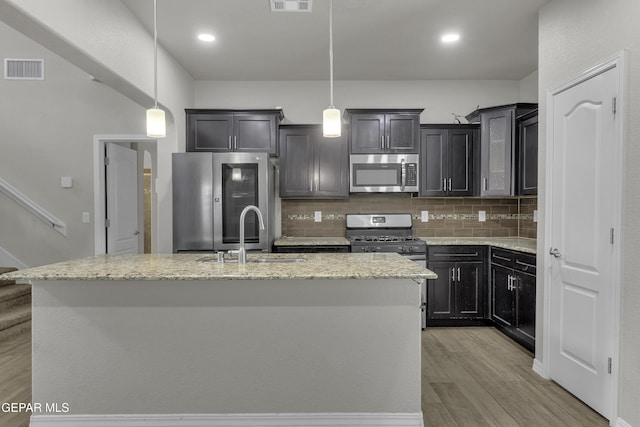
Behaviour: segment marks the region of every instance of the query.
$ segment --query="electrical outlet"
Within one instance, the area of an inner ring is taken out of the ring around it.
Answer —
[[[533,222],[537,223],[538,221],[538,210],[534,210],[533,213]]]
[[[82,212],[82,222],[85,223],[89,223],[90,221],[90,216],[89,212]]]
[[[73,180],[72,177],[68,177],[64,176],[65,177],[61,177],[61,187],[64,188],[72,188],[73,184]]]
[[[322,222],[322,212],[320,211],[315,211],[314,214],[314,221],[317,222]]]
[[[478,218],[479,222],[486,222],[486,211],[478,211]]]
[[[428,222],[429,220],[429,212],[425,210],[423,211],[421,211],[421,221],[424,222]]]

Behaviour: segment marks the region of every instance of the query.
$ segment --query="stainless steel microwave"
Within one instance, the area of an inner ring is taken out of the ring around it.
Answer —
[[[419,174],[419,154],[352,154],[350,158],[350,192],[418,192]]]

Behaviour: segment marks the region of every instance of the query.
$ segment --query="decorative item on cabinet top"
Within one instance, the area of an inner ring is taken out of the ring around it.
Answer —
[[[185,109],[186,117],[186,151],[225,152],[266,152],[273,156],[278,155],[278,126],[284,118],[284,113],[282,109]]]

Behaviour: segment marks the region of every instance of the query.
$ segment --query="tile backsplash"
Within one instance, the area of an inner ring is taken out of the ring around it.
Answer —
[[[282,200],[282,236],[311,237],[344,236],[346,224],[345,215],[349,213],[410,213],[413,218],[413,234],[422,237],[523,237],[536,238],[537,224],[533,220],[534,212],[537,208],[537,197],[484,198],[421,198],[413,197],[409,194],[355,194],[346,200]],[[428,223],[421,220],[423,211],[428,211]],[[321,222],[314,221],[317,210],[321,212]],[[485,221],[479,221],[479,211],[485,211]]]

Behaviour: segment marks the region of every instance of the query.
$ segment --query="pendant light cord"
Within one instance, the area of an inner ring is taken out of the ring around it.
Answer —
[[[333,14],[332,10],[333,0],[330,0],[329,7],[329,15],[330,38],[329,37],[330,44],[329,51],[330,73],[330,108],[334,108],[333,99],[333,29],[332,18]]]
[[[158,105],[157,98],[158,100],[157,91],[157,79],[158,81],[157,74],[157,0],[154,0],[154,108],[158,109]]]

